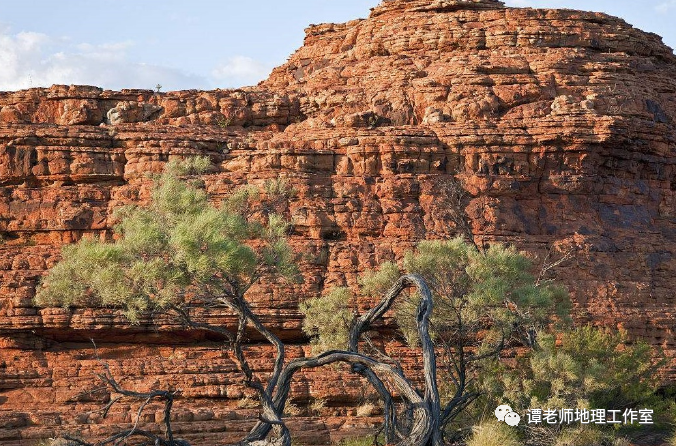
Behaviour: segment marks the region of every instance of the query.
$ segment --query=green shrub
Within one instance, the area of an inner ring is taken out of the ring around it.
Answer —
[[[336,349],[343,350],[347,348],[349,340],[349,329],[354,315],[349,309],[352,296],[349,288],[333,288],[328,294],[308,300],[300,304],[300,310],[305,316],[303,323],[303,331],[312,336],[311,343],[315,353]]]
[[[596,409],[617,410],[650,408],[654,411],[653,419],[659,430],[661,424],[673,422],[674,403],[658,395],[657,368],[663,363],[655,360],[655,352],[644,341],[629,343],[626,334],[584,326],[559,335],[542,334],[536,349],[517,359],[516,365],[509,366],[496,362],[496,370],[481,377],[485,392],[493,397],[486,400],[486,407],[493,408],[499,403],[506,402],[518,413],[525,414],[528,409]],[[623,433],[628,435],[646,427],[641,425],[571,426],[559,431],[562,426],[541,424],[526,427],[525,432],[533,444],[554,444],[558,446],[569,446],[597,444],[609,445],[623,440],[615,436]],[[596,442],[592,441],[595,436],[604,439]]]
[[[558,341],[555,334],[544,334],[540,336],[538,348],[518,360],[517,368],[504,369],[499,380],[503,398],[510,402],[515,409],[546,408],[623,409],[627,407],[651,407],[650,404],[659,404],[659,398],[655,395],[658,385],[655,372],[658,366],[653,359],[654,353],[649,345],[641,341],[629,344],[625,333],[602,330],[586,326],[561,334]]]

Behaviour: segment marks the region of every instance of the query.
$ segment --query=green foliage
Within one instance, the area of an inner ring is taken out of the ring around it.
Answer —
[[[511,247],[494,245],[484,252],[479,252],[460,238],[447,241],[426,241],[419,244],[416,252],[409,252],[404,259],[404,267],[407,272],[420,274],[426,279],[433,294],[435,305],[432,321],[433,334],[442,342],[446,342],[445,334],[452,334],[456,340],[459,334],[480,353],[490,351],[502,342],[515,338],[523,342],[529,331],[536,331],[551,322],[551,315],[557,313],[561,320],[565,319],[568,307],[567,293],[563,289],[548,283],[537,284],[532,274],[533,266],[531,261]],[[410,327],[414,320],[414,305],[409,305],[409,311],[398,312],[398,321],[401,327]],[[475,337],[480,330],[482,334],[480,339]]]
[[[465,355],[468,348],[479,356],[484,353],[498,352],[504,344],[514,338],[523,341],[529,334],[551,322],[551,315],[557,312],[565,313],[567,309],[567,295],[565,291],[548,283],[538,284],[531,273],[533,266],[529,260],[512,248],[496,245],[483,252],[479,252],[461,238],[444,241],[422,241],[416,251],[407,253],[403,262],[403,272],[419,274],[426,280],[433,294],[434,310],[431,320],[431,331],[438,343],[448,347],[446,353]],[[350,308],[354,301],[348,289],[336,289],[325,296],[308,301],[300,309],[306,315],[304,330],[314,338],[315,346],[319,349],[341,348],[346,345],[347,335],[354,313]],[[397,264],[386,262],[378,270],[366,272],[360,280],[360,295],[378,297],[383,295],[402,273]],[[417,345],[418,335],[415,319],[415,310],[420,297],[414,295],[404,299],[399,299],[395,307],[395,315],[402,333],[412,346]]]
[[[587,408],[621,409],[627,407],[647,407],[651,404],[661,405],[655,395],[658,384],[655,377],[657,365],[653,359],[653,352],[649,345],[641,341],[629,345],[625,333],[606,331],[587,326],[563,333],[558,343],[554,335],[548,334],[540,336],[539,348],[520,359],[518,367],[512,370],[505,369],[501,381],[504,398],[519,409],[556,407],[561,408]]]
[[[566,291],[548,282],[538,283],[532,272],[532,262],[513,248],[496,245],[482,252],[460,238],[449,240],[422,241],[415,251],[405,254],[401,269],[394,263],[384,263],[376,271],[367,271],[360,280],[359,295],[375,299],[382,298],[402,274],[417,274],[423,277],[430,288],[434,302],[433,312],[430,319],[430,331],[438,351],[438,383],[442,406],[454,408],[455,401],[479,390],[476,386],[478,376],[495,363],[501,351],[507,346],[515,343],[528,344],[534,341],[536,332],[556,321],[566,322],[569,305]],[[347,345],[349,330],[356,314],[355,299],[348,288],[339,288],[331,291],[325,296],[308,301],[300,308],[305,314],[304,331],[312,337],[316,350],[343,349]],[[400,331],[412,348],[419,344],[416,309],[421,297],[416,294],[401,293],[393,308]],[[462,416],[464,422],[468,422],[464,407],[460,407],[446,421]],[[371,343],[365,343],[364,350],[377,348]],[[467,397],[470,402],[476,397]]]
[[[484,252],[480,252],[460,238],[446,241],[426,241],[419,244],[416,251],[406,254],[403,265],[406,272],[419,274],[426,279],[434,298],[434,309],[431,319],[431,333],[437,345],[443,347],[439,371],[442,402],[452,400],[458,389],[455,378],[457,367],[463,367],[470,377],[482,374],[505,346],[515,341],[524,344],[532,343],[535,333],[552,323],[552,315],[558,314],[557,319],[562,322],[567,319],[568,300],[566,291],[549,283],[537,283],[532,273],[533,267],[532,262],[513,248],[495,244]],[[417,303],[417,295],[408,301],[402,301],[396,309],[397,321],[410,345],[416,345],[418,337],[415,321],[415,310]]]
[[[150,205],[146,207],[128,206],[117,211],[116,242],[110,243],[85,238],[78,243],[64,248],[61,261],[46,276],[38,290],[35,301],[38,306],[100,306],[122,308],[130,321],[137,322],[141,314],[150,311],[159,311],[182,306],[188,297],[214,303],[242,296],[264,274],[277,274],[289,279],[297,273],[291,250],[286,241],[287,223],[279,216],[272,213],[252,213],[259,195],[249,187],[236,191],[219,208],[210,203],[201,181],[186,176],[203,172],[211,165],[205,156],[169,163],[162,175],[155,179]]]
[[[297,195],[297,191],[293,188],[287,179],[282,177],[277,177],[277,178],[266,181],[264,185],[264,190],[266,194],[270,197],[283,196],[292,197]]]
[[[311,341],[313,348],[317,353],[330,350],[346,350],[348,345],[350,325],[353,319],[353,314],[349,309],[352,294],[348,288],[334,288],[326,295],[307,300],[300,305],[300,311],[304,314],[303,327],[304,332],[312,337]]]
[[[450,334],[478,352],[487,351],[514,336],[525,333],[529,329],[536,330],[551,322],[551,315],[556,312],[567,314],[567,295],[564,290],[548,283],[537,284],[531,272],[533,266],[530,260],[512,248],[495,245],[482,254],[460,238],[446,241],[422,241],[416,251],[407,253],[403,262],[403,272],[420,274],[427,282],[433,294],[435,309],[431,320],[433,335],[442,342],[445,334]],[[306,315],[306,333],[318,337],[317,345],[337,347],[346,338],[345,331],[349,327],[353,311],[348,310],[353,300],[348,289],[339,289],[326,296],[308,301],[301,309]],[[360,295],[378,297],[383,295],[402,273],[396,264],[386,261],[378,270],[366,272],[360,280]],[[398,323],[404,335],[411,345],[417,345],[417,331],[415,323],[415,310],[419,298],[414,295],[398,301],[395,311]],[[333,313],[320,320],[320,313]],[[478,344],[476,335],[480,330],[482,334]],[[329,337],[341,342],[328,342]]]
[[[511,428],[503,423],[498,423],[494,421],[485,422],[473,428],[473,433],[469,440],[467,441],[466,446],[521,446],[523,443],[519,439],[514,428]]]
[[[217,121],[217,125],[223,129],[227,129],[232,123],[233,122],[233,118],[232,117],[228,117],[222,116]]]
[[[658,384],[656,372],[661,363],[654,360],[654,353],[647,343],[640,341],[629,344],[625,333],[608,331],[586,326],[563,333],[558,336],[551,334],[541,334],[537,348],[518,358],[516,365],[508,366],[503,363],[496,363],[496,369],[481,377],[485,391],[495,397],[487,402],[487,407],[506,402],[518,413],[524,414],[528,408],[568,408],[617,410],[651,408],[654,412],[654,421],[658,424],[673,422],[674,406],[672,402],[657,395]],[[542,436],[553,438],[553,444],[560,446],[570,446],[594,444],[604,445],[621,444],[622,440],[611,426],[599,427],[566,427],[559,432],[558,427],[543,425],[535,429],[527,429],[529,436]],[[621,432],[629,433],[638,426],[622,426]]]
[[[401,274],[399,267],[395,263],[389,262],[385,262],[376,270],[370,271],[366,271],[359,281],[361,288],[361,293],[364,295],[377,298],[383,296]]]

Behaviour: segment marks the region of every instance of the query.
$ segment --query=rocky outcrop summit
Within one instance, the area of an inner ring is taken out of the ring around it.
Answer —
[[[260,184],[267,178],[286,177],[297,191],[287,210],[305,281],[297,285],[259,284],[254,309],[289,345],[289,356],[308,354],[307,340],[301,335],[298,302],[338,285],[355,285],[359,273],[386,260],[396,260],[420,239],[453,236],[459,232],[453,211],[469,218],[474,241],[481,246],[495,241],[513,244],[544,262],[572,255],[547,273],[571,289],[576,320],[627,329],[631,335],[659,346],[674,358],[676,241],[676,57],[658,36],[635,29],[623,21],[603,14],[568,10],[513,9],[491,0],[390,0],[373,9],[369,19],[308,27],[304,46],[255,88],[159,93],[138,90],[108,91],[93,87],[63,86],[0,93],[0,444],[27,445],[65,430],[95,437],[134,419],[134,407],[117,408],[105,423],[96,411],[109,397],[94,376],[101,369],[88,339],[96,339],[101,357],[125,386],[143,390],[151,386],[181,389],[183,398],[175,403],[177,434],[203,446],[237,441],[257,412],[246,407],[245,391],[233,360],[215,339],[185,330],[173,321],[156,315],[133,327],[115,310],[36,309],[31,302],[39,278],[58,260],[61,247],[86,235],[105,237],[111,232],[111,212],[120,205],[148,200],[149,172],[159,172],[170,157],[208,154],[214,166],[203,178],[215,201],[240,184]],[[301,444],[318,444],[365,429],[372,419],[354,416],[367,399],[359,379],[342,370],[307,372],[292,389],[296,405],[326,399],[326,406],[290,424]],[[253,341],[248,350],[259,372],[271,370],[270,349]],[[461,185],[467,194],[456,210],[447,193],[449,185]],[[232,323],[230,315],[213,312],[208,315],[213,322]],[[158,422],[163,416],[159,407],[140,422]],[[674,379],[676,363],[664,368],[665,379]]]

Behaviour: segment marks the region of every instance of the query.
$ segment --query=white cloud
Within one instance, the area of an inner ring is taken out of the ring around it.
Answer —
[[[656,12],[665,13],[672,9],[676,7],[676,0],[670,0],[661,3],[655,7]]]
[[[173,68],[135,62],[129,59],[126,51],[134,45],[131,41],[93,45],[88,43],[68,44],[67,39],[55,39],[45,34],[32,32],[24,32],[12,35],[6,30],[0,36],[0,90],[15,90],[33,87],[47,87],[53,84],[74,84],[93,85],[110,89],[133,88],[143,88],[152,89],[158,83],[163,85],[165,89],[209,88],[209,83],[206,77],[187,73]]]
[[[211,74],[215,84],[220,87],[230,88],[231,87],[239,87],[247,85],[254,85],[265,78],[270,74],[272,67],[245,56],[236,56],[228,59],[227,62],[216,67]]]
[[[11,34],[8,29],[0,29],[0,91],[15,90],[37,87],[48,87],[54,84],[69,84],[92,85],[108,89],[137,88],[153,89],[157,84],[161,84],[164,91],[183,89],[207,89],[215,87],[228,88],[254,84],[267,77],[272,67],[245,56],[232,57],[209,73],[201,74],[191,74],[175,68],[133,61],[128,54],[135,45],[133,41],[114,42],[99,44],[72,42],[67,38],[54,38],[43,33],[27,32]]]

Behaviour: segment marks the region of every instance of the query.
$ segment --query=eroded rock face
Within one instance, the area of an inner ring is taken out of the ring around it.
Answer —
[[[470,218],[476,243],[509,242],[544,261],[572,251],[573,257],[549,272],[571,289],[577,320],[621,328],[674,354],[674,274],[676,270],[676,94],[676,58],[658,37],[634,29],[621,20],[597,13],[505,8],[499,1],[392,1],[375,7],[369,19],[309,27],[304,46],[259,86],[245,89],[159,93],[131,90],[113,92],[91,87],[58,86],[0,94],[0,315],[0,442],[5,445],[34,444],[36,438],[53,437],[64,430],[100,437],[114,424],[129,423],[135,411],[124,405],[112,412],[107,423],[90,410],[100,407],[109,394],[87,392],[99,386],[94,376],[99,369],[89,339],[96,339],[102,357],[127,386],[141,390],[150,386],[182,388],[184,398],[174,405],[180,436],[203,446],[237,441],[257,412],[237,404],[246,393],[233,361],[215,339],[184,330],[173,321],[159,316],[132,327],[114,310],[35,309],[30,302],[40,276],[59,259],[60,247],[85,235],[109,236],[111,210],[124,204],[148,200],[148,172],[159,172],[170,157],[210,155],[214,168],[203,178],[216,201],[241,183],[259,184],[278,175],[288,178],[298,192],[285,210],[294,227],[293,239],[305,278],[303,285],[260,284],[254,292],[255,311],[290,345],[289,357],[309,354],[297,309],[298,302],[340,285],[355,286],[358,274],[386,260],[397,260],[420,239],[456,235],[443,190],[449,181],[458,181],[469,193],[461,211]],[[293,390],[296,404],[303,405],[315,397],[329,400],[322,419],[304,417],[292,426],[302,444],[321,443],[366,428],[372,419],[350,418],[364,401],[363,383],[345,371],[323,370],[306,373]],[[259,372],[271,371],[270,350],[253,340],[248,352]],[[234,323],[229,314],[211,313],[211,322]],[[160,406],[141,422],[145,425],[162,419]],[[417,360],[406,352],[404,366],[414,368]],[[670,378],[676,373],[673,363],[663,371]]]

